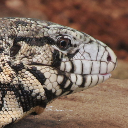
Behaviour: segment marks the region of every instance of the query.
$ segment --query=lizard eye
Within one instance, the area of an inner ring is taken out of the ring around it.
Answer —
[[[68,49],[71,45],[71,40],[67,38],[61,37],[60,38],[59,37],[57,41],[57,45],[61,50],[65,50]]]

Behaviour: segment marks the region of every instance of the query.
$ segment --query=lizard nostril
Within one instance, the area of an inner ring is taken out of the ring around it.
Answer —
[[[107,60],[107,61],[111,61],[111,57],[108,53]]]

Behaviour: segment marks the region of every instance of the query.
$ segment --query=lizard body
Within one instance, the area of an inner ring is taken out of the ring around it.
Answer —
[[[84,33],[71,28],[60,25],[46,21],[36,20],[29,18],[0,18],[0,127],[4,127],[6,125],[17,121],[27,115],[33,112],[40,114],[46,106],[49,103],[58,97],[80,91],[94,86],[106,80],[111,76],[110,72],[114,70],[116,66],[117,59],[113,51],[106,45],[100,41]]]

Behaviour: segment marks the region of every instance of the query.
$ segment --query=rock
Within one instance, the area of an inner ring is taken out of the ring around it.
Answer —
[[[45,110],[45,112],[40,115],[33,116],[31,115],[27,117],[15,124],[7,128],[36,128],[34,127],[43,128],[66,128],[64,127],[71,128],[101,128],[127,128],[128,126],[128,80],[124,80],[112,79],[112,78],[97,86],[84,91],[60,98],[53,102],[53,103],[49,104]]]

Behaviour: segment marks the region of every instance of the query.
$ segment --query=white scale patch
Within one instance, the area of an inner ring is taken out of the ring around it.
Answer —
[[[70,62],[65,62],[65,68],[66,66],[65,71],[70,72],[72,68],[71,62],[69,61]]]
[[[115,66],[115,64],[111,62],[109,62],[108,65],[107,73],[111,72],[114,68]]]
[[[71,80],[67,80],[65,85],[64,88],[67,88],[71,82],[69,81]]]
[[[60,85],[61,84],[64,78],[64,76],[60,75],[58,75],[57,81]]]
[[[81,74],[82,72],[82,62],[79,60],[73,60],[74,68],[74,73],[75,73],[78,74],[76,73]],[[79,65],[79,66],[78,67],[78,65]]]
[[[77,77],[76,85],[81,85],[83,81],[83,79],[81,75],[77,75],[76,77]]]
[[[95,43],[92,43],[84,45],[84,51],[85,51],[90,54],[91,58],[91,60],[96,60],[96,58],[98,50],[98,45]]]
[[[93,61],[92,67],[93,65],[92,69],[91,74],[99,74],[100,68],[100,62],[98,61]]]
[[[100,69],[100,74],[108,73],[107,72],[107,63],[105,62],[101,62]]]
[[[93,63],[92,61],[82,60],[83,68],[83,74],[90,74],[91,72],[91,70]]]

